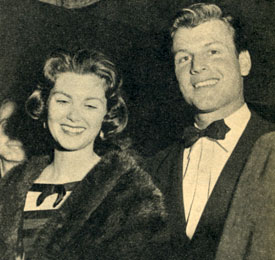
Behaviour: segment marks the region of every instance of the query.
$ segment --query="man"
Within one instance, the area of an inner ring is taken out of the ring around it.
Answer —
[[[26,158],[26,153],[24,148],[22,142],[17,139],[10,133],[9,124],[10,121],[16,113],[17,109],[15,102],[10,100],[6,100],[2,101],[0,107],[0,191],[5,191],[7,186],[13,185],[13,183],[7,183],[3,180],[14,174],[14,173],[13,169],[17,166],[22,165]],[[10,232],[7,231],[8,237],[0,230],[0,250],[1,254],[6,251],[5,241],[14,239]],[[6,212],[4,206],[3,208],[3,203],[0,203],[0,212]],[[0,215],[0,222],[2,223],[3,219]],[[18,176],[18,174],[15,174],[15,180]],[[6,226],[1,225],[0,229],[5,227]],[[5,196],[0,197],[5,199]],[[10,213],[13,214],[14,212]]]
[[[4,177],[9,170],[21,163],[25,160],[25,151],[24,151],[22,143],[18,140],[10,138],[6,133],[6,128],[8,119],[10,118],[15,111],[16,107],[15,103],[11,101],[7,100],[5,100],[0,107],[0,171],[1,177]]]
[[[173,43],[172,50],[174,55],[175,71],[179,84],[180,90],[186,102],[195,110],[194,125],[185,129],[182,142],[174,144],[158,154],[149,162],[151,174],[154,180],[166,197],[166,203],[170,216],[171,242],[175,259],[214,259],[235,189],[253,144],[261,135],[270,130],[272,126],[250,110],[244,100],[243,89],[243,77],[249,74],[251,66],[251,61],[244,36],[238,23],[230,16],[224,16],[220,8],[212,4],[196,4],[180,11],[175,20],[171,32]]]

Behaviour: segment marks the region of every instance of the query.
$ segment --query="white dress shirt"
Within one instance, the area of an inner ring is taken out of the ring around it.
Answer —
[[[183,159],[183,196],[185,216],[187,222],[186,233],[190,240],[193,236],[203,211],[214,187],[225,165],[247,125],[247,124],[251,116],[251,113],[245,103],[242,107],[226,118],[224,120],[226,124],[230,129],[224,140],[216,140],[206,137],[201,138],[189,148],[184,150]]]

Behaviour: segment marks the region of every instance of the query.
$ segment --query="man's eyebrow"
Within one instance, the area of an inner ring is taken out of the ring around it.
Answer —
[[[180,49],[176,51],[173,50],[173,53],[175,57],[178,53],[188,53],[187,49]]]
[[[173,49],[173,46],[171,50],[175,57],[177,54],[178,53],[188,53],[190,52],[186,49],[180,49],[176,51]],[[214,42],[209,42],[203,45],[204,47],[208,47],[212,45],[218,44],[219,45],[224,45],[224,43],[220,41],[212,41]]]
[[[224,43],[220,41],[213,41],[215,42],[210,42],[205,44],[204,46],[206,47],[217,44],[220,45],[224,45]]]

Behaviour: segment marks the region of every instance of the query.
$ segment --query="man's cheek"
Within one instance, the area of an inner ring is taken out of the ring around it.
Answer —
[[[6,145],[0,145],[0,156],[5,159],[3,160],[11,161],[20,162],[24,160],[25,158],[25,153],[22,147],[20,146],[12,146],[10,147]]]

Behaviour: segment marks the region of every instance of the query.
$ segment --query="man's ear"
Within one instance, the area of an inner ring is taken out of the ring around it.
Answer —
[[[238,60],[239,60],[240,67],[240,71],[242,76],[247,76],[249,73],[252,65],[250,55],[248,51],[246,50],[247,51],[242,51],[240,52]]]

